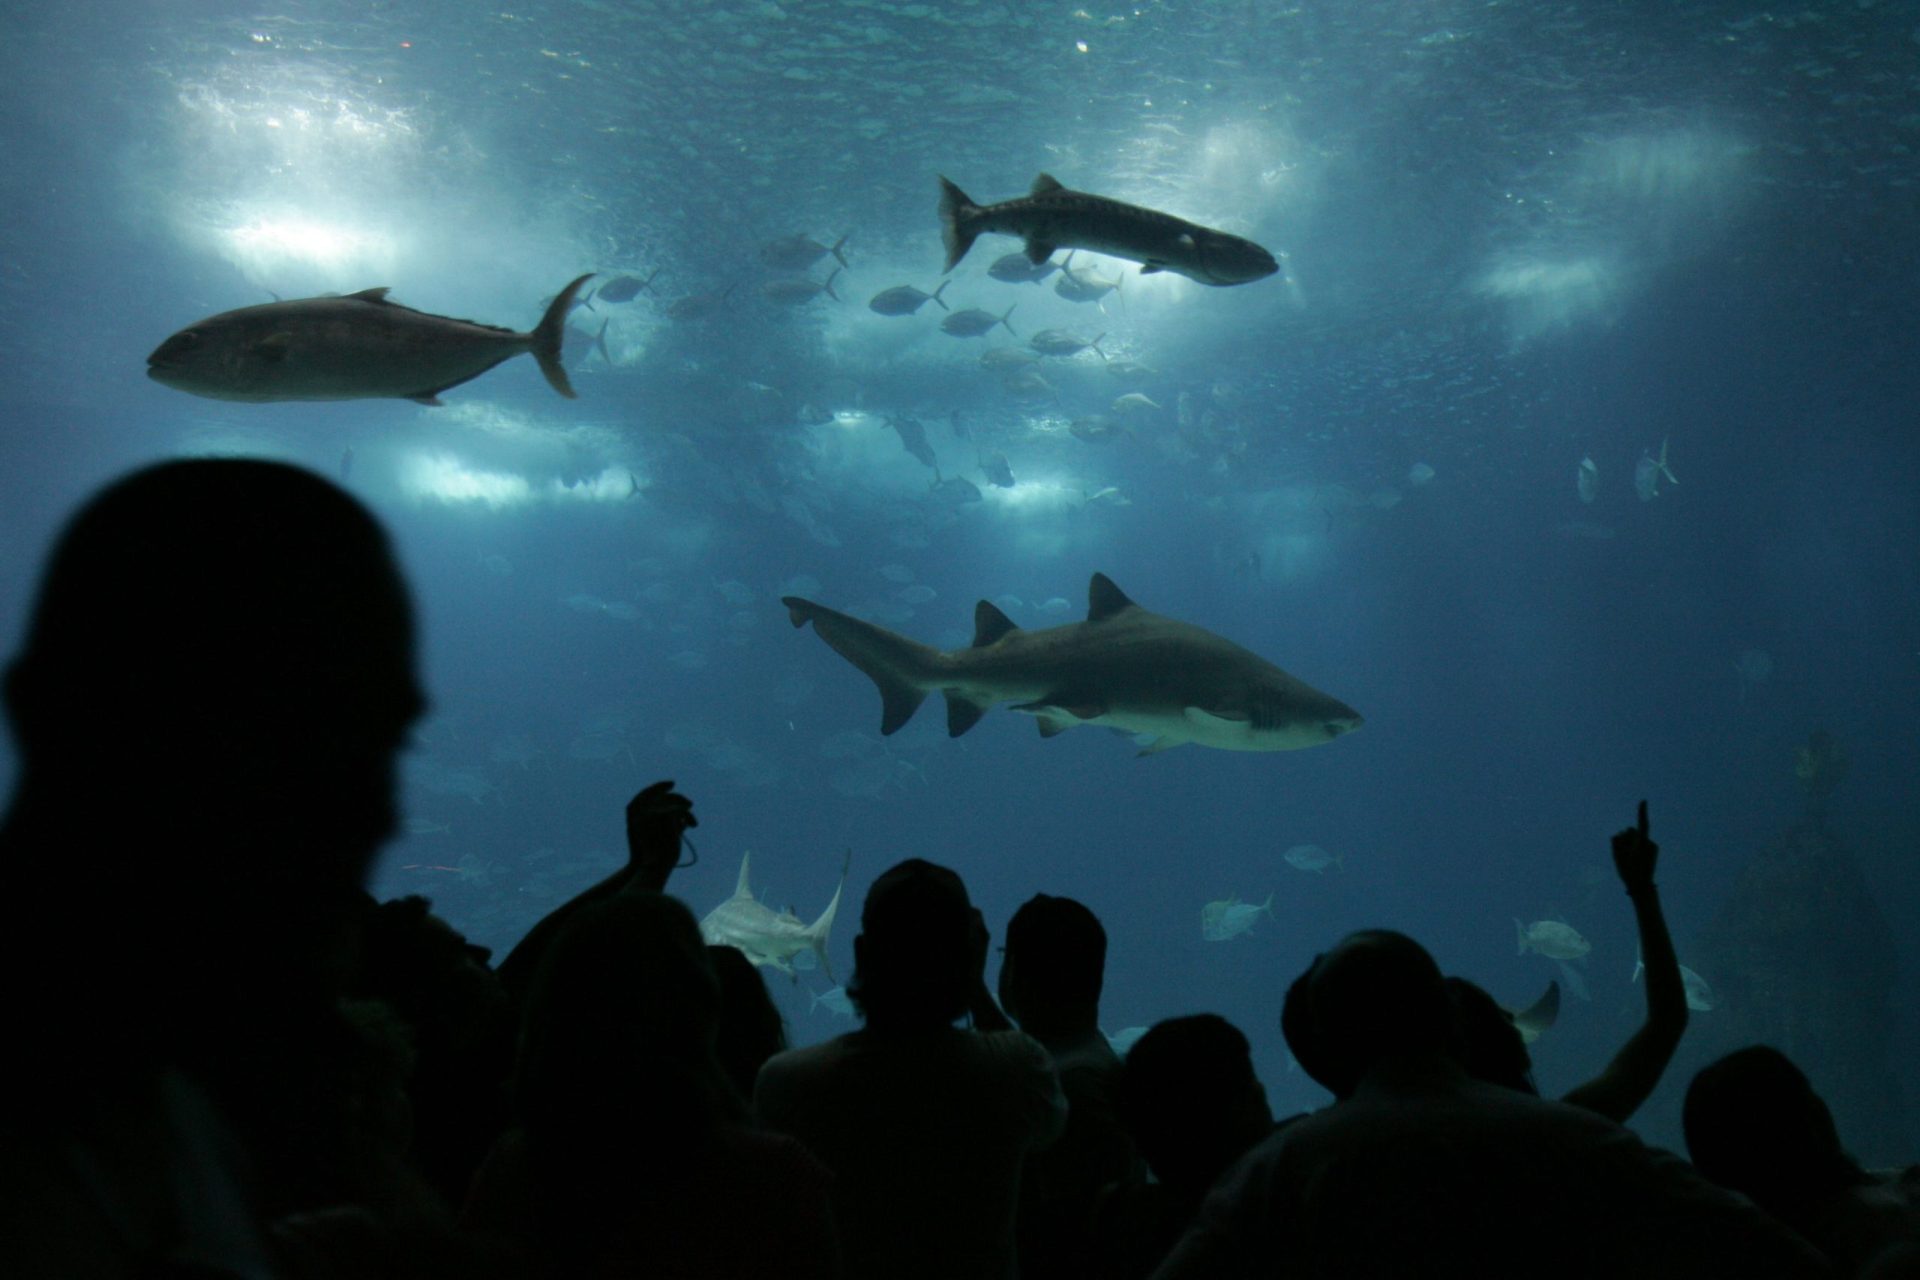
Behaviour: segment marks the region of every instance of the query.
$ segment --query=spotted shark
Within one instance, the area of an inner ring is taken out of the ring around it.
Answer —
[[[702,936],[709,945],[730,945],[740,949],[755,966],[769,966],[796,978],[795,967],[823,969],[829,981],[835,981],[827,950],[830,931],[842,896],[849,859],[844,861],[839,885],[824,912],[809,926],[788,910],[775,911],[756,899],[749,885],[750,851],[743,855],[735,893],[709,913],[701,923]]]
[[[1151,737],[1142,755],[1187,743],[1238,751],[1282,751],[1322,745],[1361,726],[1361,714],[1238,645],[1195,625],[1152,613],[1133,602],[1104,573],[1092,575],[1086,621],[1025,631],[987,600],[976,605],[974,641],[967,649],[942,651],[799,597],[782,598],[796,629],[810,622],[825,642],[873,680],[882,697],[882,734],[892,734],[908,722],[929,693],[939,691],[946,699],[949,735],[959,737],[998,702],[1035,717],[1043,738],[1082,724],[1105,726],[1131,735]]]

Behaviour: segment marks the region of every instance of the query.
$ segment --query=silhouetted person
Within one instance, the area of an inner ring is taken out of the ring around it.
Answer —
[[[795,1140],[746,1128],[744,1107],[715,1054],[721,992],[695,919],[679,901],[650,891],[630,890],[580,908],[549,946],[531,987],[514,1090],[518,1126],[501,1140],[479,1174],[464,1217],[467,1226],[521,1246],[542,1274],[603,1278],[681,1276],[726,1280],[776,1274],[823,1280],[840,1274],[825,1171]]]
[[[433,912],[426,898],[409,896],[367,907],[358,935],[358,961],[349,985],[353,995],[382,1001],[393,1009],[407,1026],[416,1058],[408,1093],[413,1133],[411,1160],[452,1211],[462,1203],[475,1170],[507,1122],[506,1090],[518,1027],[503,986],[487,964],[489,949],[473,944]]]
[[[627,864],[547,914],[516,944],[496,969],[516,1009],[523,1008],[533,977],[545,952],[574,914],[586,907],[624,891],[661,893],[680,858],[686,830],[699,826],[688,798],[676,792],[670,779],[651,784],[632,796],[625,810],[625,834],[629,857]]]
[[[946,868],[912,858],[876,879],[865,900],[848,995],[866,1025],[825,1043],[777,1055],[760,1070],[754,1111],[765,1127],[799,1137],[834,1173],[833,1199],[849,1276],[862,1280],[995,1280],[1015,1274],[1014,1226],[1021,1166],[1030,1153],[1056,1138],[1065,1121],[1065,1104],[1049,1055],[1033,1038],[1014,1030],[963,1031],[952,1025],[972,1007],[978,1023],[992,1021],[991,1003],[983,984],[987,933],[958,875]]]
[[[1274,1124],[1264,1089],[1255,1075],[1248,1041],[1236,1027],[1216,1014],[1200,1014],[1157,1022],[1129,1051],[1119,1080],[1118,1109],[1155,1178],[1153,1184],[1114,1187],[1101,1202],[1095,1231],[1094,1260],[1087,1273],[1108,1280],[1132,1280],[1149,1275],[1190,1226],[1206,1194],[1234,1162],[1273,1132]]]
[[[359,1152],[343,1140],[341,1074],[362,1050],[336,1007],[351,924],[373,856],[395,828],[395,755],[425,703],[414,673],[412,608],[381,529],[358,503],[325,480],[280,463],[202,460],[153,466],[113,484],[80,510],[57,543],[4,689],[22,772],[0,834],[0,870],[11,910],[0,940],[8,1019],[21,1034],[0,1129],[0,1274],[121,1276],[197,1265],[205,1274],[264,1275],[271,1266],[262,1228],[270,1218],[358,1197]]]
[[[1453,1015],[1440,971],[1423,947],[1396,932],[1369,931],[1351,935],[1314,963],[1296,997],[1293,1024],[1310,1023],[1313,1065],[1341,1101],[1278,1130],[1235,1165],[1207,1202],[1198,1221],[1155,1275],[1159,1280],[1266,1275],[1393,1277],[1511,1275],[1548,1268],[1557,1276],[1621,1277],[1814,1276],[1826,1274],[1825,1262],[1807,1244],[1743,1200],[1712,1185],[1672,1155],[1648,1148],[1625,1129],[1591,1112],[1471,1079],[1460,1066]]]
[[[1725,1056],[1699,1072],[1689,1086],[1682,1114],[1689,1154],[1700,1171],[1718,1184],[1739,1191],[1825,1251],[1850,1276],[1895,1247],[1920,1248],[1920,1168],[1869,1173],[1844,1149],[1829,1108],[1797,1066],[1771,1046],[1752,1046]]]
[[[1071,899],[1038,893],[1017,910],[1007,924],[998,984],[1001,1007],[1023,1031],[1041,1043],[1052,1057],[1068,1107],[1066,1126],[1058,1140],[1032,1155],[1023,1170],[1018,1230],[1020,1271],[1027,1276],[1063,1277],[1081,1274],[1091,1243],[1091,1217],[1096,1196],[1109,1184],[1143,1182],[1144,1172],[1132,1141],[1116,1113],[1114,1096],[1121,1063],[1099,1027],[1099,1000],[1103,984],[1107,935],[1089,908]]]
[[[707,951],[721,989],[721,1007],[716,1046],[717,1057],[743,1104],[750,1102],[758,1070],[768,1059],[788,1047],[784,1020],[771,998],[760,971],[739,948],[725,944],[709,944]]]

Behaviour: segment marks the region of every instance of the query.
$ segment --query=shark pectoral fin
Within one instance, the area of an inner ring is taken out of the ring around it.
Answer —
[[[1036,238],[1031,238],[1026,241],[1025,248],[1025,255],[1031,263],[1038,265],[1046,262],[1058,246]]]
[[[1205,729],[1218,730],[1237,730],[1247,726],[1249,720],[1244,716],[1225,715],[1197,706],[1186,706],[1184,710],[1184,717],[1189,723]]]
[[[1041,713],[1037,718],[1037,723],[1040,735],[1043,739],[1054,737],[1072,727],[1069,723]]]
[[[950,737],[960,737],[974,726],[985,713],[987,707],[951,690],[945,692],[948,720],[948,730]]]
[[[1145,757],[1158,754],[1173,747],[1183,745],[1183,741],[1166,735],[1162,735],[1137,752],[1137,758]]]
[[[1149,262],[1141,267],[1139,274],[1143,275],[1159,273],[1165,269],[1162,265],[1156,262]]]

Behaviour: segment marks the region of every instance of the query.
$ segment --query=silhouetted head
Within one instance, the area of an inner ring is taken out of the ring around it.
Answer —
[[[769,994],[760,971],[738,947],[718,943],[706,949],[721,989],[721,1008],[716,1047],[718,1058],[741,1099],[750,1101],[758,1071],[769,1057],[788,1048],[785,1024]]]
[[[1483,989],[1466,979],[1449,976],[1445,980],[1463,1056],[1462,1063],[1470,1077],[1537,1096],[1538,1090],[1533,1080],[1530,1055],[1510,1013],[1500,1005]]]
[[[1440,1052],[1457,1052],[1451,1005],[1439,969],[1428,952],[1411,938],[1393,931],[1371,930],[1352,933],[1315,962],[1306,979],[1305,994],[1311,1013],[1313,1063],[1295,1053],[1302,1066],[1340,1098],[1348,1097],[1368,1071],[1392,1058]]]
[[[90,885],[173,898],[295,896],[317,886],[357,885],[395,823],[394,758],[424,703],[414,672],[412,611],[384,534],[362,505],[331,483],[306,471],[267,461],[197,460],[165,463],[132,474],[94,497],[65,528],[46,570],[21,651],[5,674],[5,700],[23,763],[18,807],[66,808],[56,817],[68,834],[104,836],[88,858],[113,857],[113,865],[87,867]],[[127,831],[144,837],[135,845],[118,844]]]
[[[1688,1087],[1683,1110],[1683,1125],[1690,1158],[1703,1175],[1743,1194],[1790,1224],[1798,1222],[1801,1212],[1828,1194],[1859,1182],[1863,1176],[1859,1165],[1843,1149],[1831,1113],[1801,1070],[1775,1048],[1753,1045],[1727,1055],[1700,1071]]]
[[[847,989],[848,997],[871,1026],[890,1030],[949,1025],[965,1013],[974,976],[971,945],[972,909],[963,880],[950,869],[917,858],[904,861],[879,876],[864,901],[861,934],[855,938],[855,974]]]
[[[1273,1123],[1265,1093],[1254,1072],[1248,1041],[1235,1026],[1215,1014],[1202,1014],[1160,1021],[1139,1039],[1127,1055],[1119,1081],[1117,1104],[1121,1118],[1160,1183],[1198,1193],[1212,1184],[1226,1168],[1271,1131]]]
[[[1068,898],[1037,893],[1017,910],[1007,924],[998,985],[1001,1004],[1010,1017],[1035,1034],[1097,1028],[1098,1001],[1102,990],[1107,937],[1098,919],[1085,905]]]
[[[487,963],[491,951],[468,941],[456,928],[432,912],[431,903],[422,896],[412,895],[366,906],[357,932],[356,965],[347,986],[347,995],[384,1002],[405,1019],[423,1056],[468,1055],[484,1044],[511,1037],[513,1013],[506,990]]]

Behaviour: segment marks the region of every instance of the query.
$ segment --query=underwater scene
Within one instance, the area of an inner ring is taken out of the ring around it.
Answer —
[[[1036,892],[1085,902],[1110,939],[1100,1021],[1119,1041],[1167,1016],[1213,1010],[1244,1030],[1277,1115],[1327,1100],[1288,1055],[1277,1021],[1287,983],[1349,929],[1402,929],[1513,1011],[1560,993],[1530,1052],[1544,1094],[1589,1078],[1646,1017],[1633,917],[1607,844],[1644,800],[1693,1019],[1637,1130],[1674,1148],[1691,1072],[1744,1043],[1774,1043],[1804,1067],[1866,1162],[1914,1150],[1912,939],[1920,928],[1920,288],[1920,11],[1909,3],[1137,3],[865,0],[169,5],[83,0],[20,7],[1,53],[0,635],[15,653],[47,547],[74,506],[116,474],[163,457],[247,455],[294,461],[344,485],[389,529],[415,598],[429,711],[404,760],[405,818],[372,883],[380,897],[414,894],[499,956],[551,909],[625,863],[622,807],[645,784],[672,778],[700,820],[669,889],[704,919],[743,890],[805,942],[756,956],[796,1046],[855,1026],[845,992],[866,887],[908,856],[957,870],[994,934]],[[328,359],[309,359],[303,335],[352,331]]]

